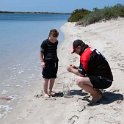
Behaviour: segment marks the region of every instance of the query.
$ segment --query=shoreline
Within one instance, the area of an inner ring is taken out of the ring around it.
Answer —
[[[66,23],[60,28],[64,34],[64,40],[59,47],[58,51],[59,63],[58,77],[55,84],[54,90],[57,92],[62,92],[64,83],[68,84],[73,92],[73,98],[54,97],[46,100],[41,97],[37,98],[33,96],[40,92],[40,88],[41,80],[36,82],[36,86],[32,87],[32,90],[25,95],[20,104],[17,105],[16,109],[9,113],[5,119],[0,120],[4,124],[55,124],[59,122],[59,124],[93,124],[91,123],[97,124],[101,122],[105,124],[115,123],[124,124],[123,118],[124,114],[124,105],[123,101],[124,89],[123,90],[124,84],[123,82],[124,78],[123,76],[124,72],[124,54],[123,50],[124,42],[123,43],[124,37],[124,18],[120,18],[117,20],[112,20],[104,22],[97,23],[87,26],[88,27],[75,26],[75,23]],[[88,101],[82,100],[86,95],[90,96],[83,91],[82,93],[79,88],[74,84],[78,76],[76,76],[67,72],[66,67],[70,64],[74,64],[79,65],[79,56],[75,55],[76,54],[71,54],[72,42],[76,39],[80,39],[91,45],[93,48],[97,48],[107,59],[111,67],[114,76],[114,80],[113,85],[109,88],[105,90],[105,94],[108,99],[108,103],[103,103],[99,105],[93,106],[87,106]]]
[[[72,14],[70,13],[66,13],[52,12],[28,12],[14,11],[0,11],[0,14]]]

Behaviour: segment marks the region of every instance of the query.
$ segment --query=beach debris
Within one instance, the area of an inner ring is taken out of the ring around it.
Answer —
[[[0,99],[3,100],[11,100],[13,98],[6,96],[1,96]]]

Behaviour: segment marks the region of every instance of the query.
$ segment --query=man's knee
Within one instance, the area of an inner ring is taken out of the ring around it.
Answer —
[[[83,85],[84,81],[83,78],[79,79],[81,78],[77,79],[76,83],[78,86]]]
[[[79,85],[92,85],[89,78],[87,77],[82,77],[78,79],[77,78],[76,84]]]

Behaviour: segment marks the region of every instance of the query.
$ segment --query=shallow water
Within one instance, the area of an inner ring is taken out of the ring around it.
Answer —
[[[54,28],[58,29],[60,33],[59,40],[59,45],[63,40],[63,35],[60,30],[60,28],[66,21],[69,16],[70,15],[59,15],[53,14],[55,15],[49,14],[51,15],[40,14],[38,15],[32,14],[26,15],[28,14],[0,14],[0,95],[3,96],[9,96],[12,98],[11,102],[7,101],[4,101],[0,100],[0,118],[4,118],[7,113],[5,112],[11,111],[13,107],[17,102],[24,94],[28,87],[30,90],[30,88],[36,80],[41,78],[41,73],[40,62],[39,57],[40,45],[43,40],[47,38],[49,30],[52,28]]]

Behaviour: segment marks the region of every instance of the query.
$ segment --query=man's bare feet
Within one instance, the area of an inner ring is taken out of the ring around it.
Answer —
[[[98,89],[94,88],[94,90],[102,95],[102,92]]]
[[[102,92],[98,89],[94,89],[94,94],[91,94],[92,98],[92,102],[96,103],[97,102],[102,98]]]

